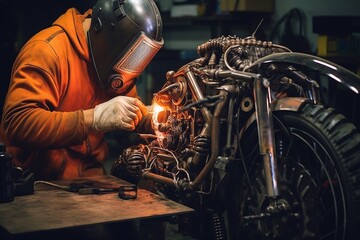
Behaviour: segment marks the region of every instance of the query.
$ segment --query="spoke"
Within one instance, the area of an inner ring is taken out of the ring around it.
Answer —
[[[303,127],[305,123],[288,125],[283,123],[281,118],[274,118],[276,153],[276,158],[278,162],[280,196],[276,199],[287,203],[289,212],[284,215],[267,212],[268,206],[275,199],[268,198],[264,192],[266,185],[263,175],[261,157],[258,152],[258,146],[256,141],[245,141],[247,149],[245,161],[249,179],[251,185],[246,193],[247,199],[243,203],[243,216],[248,216],[253,221],[246,221],[246,229],[251,239],[265,239],[269,236],[273,239],[291,239],[301,236],[305,239],[338,239],[345,239],[346,213],[346,198],[337,167],[334,162],[339,161],[334,157],[337,153],[322,135],[315,131],[310,130]]]
[[[339,230],[339,221],[344,222],[345,205],[343,191],[341,185],[337,183],[339,177],[329,154],[321,144],[312,136],[305,132],[295,128],[285,129],[281,124],[276,133],[275,138],[277,146],[280,183],[284,189],[281,195],[291,202],[294,214],[289,214],[287,217],[290,226],[294,231],[285,230],[285,227],[280,227],[282,223],[277,215],[267,215],[266,219],[259,215],[263,211],[266,197],[264,191],[266,185],[264,179],[258,177],[251,180],[251,176],[257,175],[259,168],[263,168],[259,160],[253,161],[248,170],[250,181],[254,183],[255,191],[251,191],[252,196],[247,203],[248,207],[245,215],[255,217],[254,223],[247,223],[253,226],[254,235],[258,235],[257,231],[262,231],[264,235],[272,234],[275,239],[285,237],[281,234],[294,234],[298,231],[307,231],[310,236],[312,231],[317,231],[307,227],[308,224],[317,226],[319,220],[324,223],[319,229],[323,239],[330,237],[330,239],[336,239],[337,234],[344,232]],[[257,145],[250,151],[252,154],[250,159],[261,159],[255,150]],[[318,213],[321,219],[316,218]],[[301,224],[305,230],[302,230]]]

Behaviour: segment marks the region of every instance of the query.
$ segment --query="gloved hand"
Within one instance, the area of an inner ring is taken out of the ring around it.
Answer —
[[[118,96],[108,101],[103,103],[96,106],[94,110],[94,115],[93,119],[92,128],[98,131],[102,131],[107,132],[107,131],[121,129],[130,131],[134,130],[136,126],[142,118],[143,116],[147,114],[147,108],[139,99],[125,96]]]

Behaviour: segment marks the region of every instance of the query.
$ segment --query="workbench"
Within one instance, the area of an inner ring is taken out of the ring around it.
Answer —
[[[119,198],[118,191],[109,193],[82,195],[75,192],[71,192],[49,186],[44,187],[42,184],[36,184],[34,194],[22,196],[15,196],[14,201],[0,204],[0,229],[12,236],[31,233],[86,226],[92,226],[97,224],[123,222],[136,220],[145,219],[175,216],[179,214],[190,213],[193,209],[143,189],[138,189],[136,198],[127,200]],[[119,186],[129,185],[129,183],[111,175],[92,177],[93,178],[81,179],[102,182]]]

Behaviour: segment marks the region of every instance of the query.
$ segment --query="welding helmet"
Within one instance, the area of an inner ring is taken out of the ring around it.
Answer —
[[[137,78],[142,72],[163,45],[162,30],[162,20],[158,9],[153,0],[98,0],[92,10],[92,14],[91,25],[87,35],[91,55],[100,84],[102,85],[109,95],[126,95],[134,86]]]

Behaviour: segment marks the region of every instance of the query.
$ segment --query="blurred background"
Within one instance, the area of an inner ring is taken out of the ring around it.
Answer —
[[[164,84],[166,71],[176,70],[184,64],[198,57],[196,50],[197,46],[212,38],[230,35],[236,35],[240,37],[246,37],[253,34],[260,22],[263,21],[254,36],[259,40],[266,40],[285,45],[294,51],[309,53],[323,57],[349,69],[355,73],[360,74],[360,49],[359,45],[360,19],[360,1],[356,0],[253,0],[155,0],[161,11],[163,19],[163,33],[165,44],[141,76],[138,82],[139,95],[146,104],[151,104],[153,93],[157,92]],[[97,0],[38,0],[28,1],[24,0],[10,1],[0,0],[3,11],[0,15],[2,26],[0,37],[0,91],[0,107],[2,108],[8,85],[12,64],[17,54],[25,42],[38,31],[48,26],[70,7],[76,7],[81,13],[94,5]],[[327,85],[323,89],[328,104],[334,102],[335,95],[345,114],[353,121],[358,122],[357,109],[358,97],[345,94],[336,94]]]

